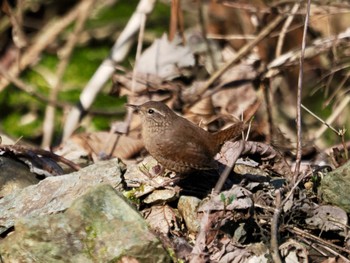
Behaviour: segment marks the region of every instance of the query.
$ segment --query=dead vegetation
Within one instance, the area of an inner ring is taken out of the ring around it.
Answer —
[[[108,1],[80,1],[55,21],[46,20],[46,26],[36,31],[35,36],[24,35],[22,18],[26,15],[27,1],[20,1],[14,6],[3,0],[2,12],[7,16],[1,19],[12,31],[11,45],[3,46],[0,63],[0,90],[8,89],[10,84],[48,104],[43,125],[43,148],[52,145],[54,118],[57,107],[69,109],[63,125],[63,138],[55,153],[74,161],[84,156],[93,161],[115,157],[121,158],[127,165],[125,179],[125,193],[137,206],[146,219],[159,235],[165,245],[173,249],[179,261],[196,262],[350,262],[350,253],[348,227],[348,210],[339,204],[326,202],[318,189],[328,172],[344,165],[348,159],[349,137],[346,132],[349,127],[349,70],[350,6],[347,1],[280,2],[254,1],[172,1],[168,33],[152,41],[149,47],[143,48],[143,42],[148,32],[147,19],[154,9],[154,1],[140,1],[124,30],[120,33],[111,51],[111,55],[104,60],[80,95],[80,102],[75,106],[58,100],[58,95],[63,84],[63,77],[73,50],[86,34],[84,26],[93,7],[100,8]],[[146,157],[140,132],[140,120],[128,109],[124,120],[114,123],[110,131],[74,133],[84,115],[89,113],[96,96],[110,78],[113,82],[111,95],[126,98],[128,103],[138,105],[150,100],[163,101],[176,112],[208,131],[215,131],[225,128],[239,119],[251,123],[251,130],[242,141],[227,142],[215,158],[221,165],[217,172],[198,172],[184,177],[162,170],[152,158]],[[56,70],[57,78],[48,97],[43,96],[36,88],[21,79],[21,73],[39,60],[41,53],[50,47],[73,21],[73,30],[56,53],[63,52]],[[1,145],[1,152],[18,158],[18,154],[37,158],[48,154],[43,151],[27,151],[25,147]],[[123,68],[120,64],[134,45],[137,51],[132,69]],[[52,160],[72,164],[54,155],[49,155]],[[218,182],[220,175],[225,179]],[[12,50],[16,55],[11,57]]]

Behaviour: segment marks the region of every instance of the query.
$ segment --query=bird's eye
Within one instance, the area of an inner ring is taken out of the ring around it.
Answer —
[[[154,112],[154,110],[152,109],[148,109],[148,111],[146,111],[150,114],[153,114]]]

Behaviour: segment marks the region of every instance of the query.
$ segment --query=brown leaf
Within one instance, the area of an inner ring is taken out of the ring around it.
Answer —
[[[179,229],[179,224],[178,226],[177,219],[178,215],[174,209],[166,205],[164,206],[154,206],[149,209],[148,209],[143,212],[146,214],[145,218],[146,220],[149,224],[152,229],[156,231],[164,234],[167,235],[173,230],[171,229]]]
[[[97,132],[95,133],[87,133],[75,135],[70,138],[62,145],[59,147],[58,151],[68,158],[71,158],[68,156],[76,156],[72,159],[78,158],[81,156],[98,156],[102,154],[109,155],[123,159],[127,159],[140,152],[140,151],[144,146],[142,140],[138,138],[133,138],[130,136],[123,135],[111,134],[107,132]],[[120,136],[119,140],[116,147],[113,152],[111,152],[114,144],[118,136]]]

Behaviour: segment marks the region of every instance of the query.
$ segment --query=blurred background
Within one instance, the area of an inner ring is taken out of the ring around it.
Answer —
[[[166,93],[174,108],[185,114],[189,112],[196,115],[196,110],[184,111],[202,101],[223,113],[239,116],[243,113],[254,116],[267,140],[273,141],[275,130],[282,131],[286,138],[295,143],[295,110],[299,68],[299,57],[306,10],[305,2],[293,1],[213,1],[198,0],[194,1],[149,1],[150,7],[141,39],[136,33],[130,49],[122,62],[116,63],[114,76],[107,81],[92,100],[91,107],[81,115],[78,129],[74,130],[74,134],[109,130],[113,121],[122,120],[125,113],[124,104],[131,95],[155,100],[154,93],[162,99]],[[77,104],[84,88],[103,61],[110,56],[112,48],[137,8],[139,1],[95,0],[73,1],[17,0],[4,0],[1,5],[0,20],[0,131],[15,140],[21,139],[32,144],[50,147],[60,145],[68,114]],[[343,128],[349,129],[349,71],[350,5],[348,1],[312,1],[307,38],[303,79],[303,94],[302,103],[312,112],[339,130]],[[164,35],[169,42],[176,41],[178,45],[188,47],[195,62],[180,66],[180,60],[172,63],[183,70],[172,77],[146,72],[158,76],[160,89],[152,90],[146,89],[129,91],[133,84],[122,79],[134,74],[137,46],[142,41],[141,53]],[[303,110],[303,122],[305,142],[323,148],[341,143],[342,139],[313,116]],[[210,77],[237,55],[239,50],[253,40],[279,16],[285,17],[281,22],[206,89],[207,95],[193,100],[193,89],[205,86]],[[45,132],[50,134],[44,143]],[[350,138],[346,133],[343,141]]]

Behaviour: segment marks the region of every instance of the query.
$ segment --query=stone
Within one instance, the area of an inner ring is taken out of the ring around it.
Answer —
[[[90,188],[102,183],[107,183],[111,185],[115,188],[121,188],[121,176],[122,172],[118,160],[114,160],[104,161],[91,165],[77,172],[60,176],[46,178],[35,185],[31,185],[6,196],[0,200],[0,233],[3,233],[14,225],[15,220],[24,216],[55,213],[62,211],[68,208],[75,199],[87,192]]]
[[[200,223],[197,214],[197,209],[201,201],[201,200],[195,197],[189,196],[181,196],[178,203],[178,209],[180,213],[183,217],[187,228],[191,233],[196,233],[198,232],[200,227]]]
[[[348,213],[350,213],[350,197],[349,193],[350,185],[350,160],[340,167],[326,174],[323,178],[320,185],[318,192],[319,196],[327,203],[338,206],[343,209]]]
[[[147,224],[138,212],[129,204],[126,199],[109,185],[98,185],[74,201],[72,205],[63,213],[40,216],[36,215],[26,216],[17,222],[13,233],[0,242],[0,251],[3,262],[72,262],[77,263],[84,262],[118,262],[123,258],[134,259],[138,262],[171,262],[170,258],[161,243],[149,229]]]
[[[22,189],[30,185],[37,184],[40,180],[36,177],[38,176],[30,171],[27,165],[15,159],[3,156],[0,156],[0,196],[5,196],[17,190]]]

